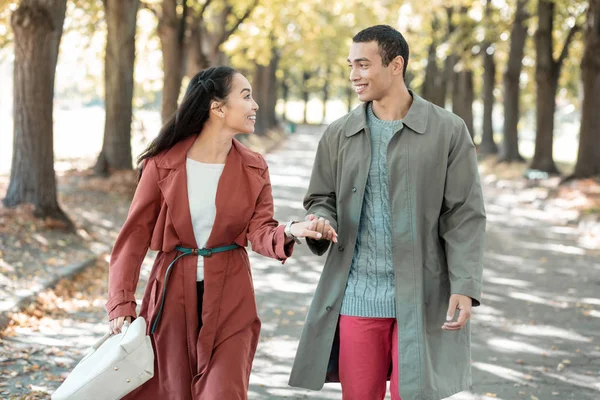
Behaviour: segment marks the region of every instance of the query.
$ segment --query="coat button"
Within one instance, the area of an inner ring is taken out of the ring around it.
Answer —
[[[344,246],[343,245],[339,245],[338,248],[338,249],[340,252],[344,251]]]
[[[326,311],[329,311],[327,312],[331,311],[332,307],[331,306],[327,306],[326,309]]]
[[[353,187],[352,189],[352,193],[353,191],[354,193],[357,191],[356,187]]]

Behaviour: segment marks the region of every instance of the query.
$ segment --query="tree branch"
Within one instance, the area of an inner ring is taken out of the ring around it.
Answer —
[[[566,38],[561,51],[559,58],[555,62],[555,66],[559,71],[566,57],[567,57],[570,45],[576,33],[581,30],[581,25],[575,24],[570,30]]]
[[[183,46],[183,45],[185,38],[188,9],[188,5],[187,0],[183,0],[183,8],[181,17],[180,21],[179,36],[178,40],[179,44]]]
[[[258,6],[259,0],[255,0],[248,8],[242,17],[237,20],[233,27],[228,30],[224,30],[218,41],[215,44],[216,47],[220,46],[223,43],[236,31],[243,21],[247,19],[251,14],[253,10]]]
[[[209,5],[211,4],[212,0],[206,0],[201,9],[198,15],[198,16],[199,19],[203,18],[205,12]]]

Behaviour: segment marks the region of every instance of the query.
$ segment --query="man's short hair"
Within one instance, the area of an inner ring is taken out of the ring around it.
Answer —
[[[388,25],[376,25],[365,29],[356,34],[353,38],[353,42],[358,43],[364,43],[373,41],[377,42],[384,67],[387,66],[395,57],[400,56],[404,58],[404,65],[403,76],[405,76],[409,57],[409,48],[408,44],[403,36],[400,32]]]

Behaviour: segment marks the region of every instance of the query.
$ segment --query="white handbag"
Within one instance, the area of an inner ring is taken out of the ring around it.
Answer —
[[[130,324],[125,322],[121,333],[116,335],[107,334],[93,346],[88,353],[76,366],[62,384],[51,396],[51,400],[118,400],[143,384],[154,376],[154,355],[150,337],[146,335],[146,322],[143,317],[139,317]]]

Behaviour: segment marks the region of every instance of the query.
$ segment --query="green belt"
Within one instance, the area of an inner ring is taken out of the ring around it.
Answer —
[[[161,298],[161,302],[158,313],[152,327],[151,334],[154,334],[162,315],[166,295],[167,283],[169,278],[170,272],[176,261],[185,256],[190,255],[197,255],[205,257],[210,257],[212,254],[224,252],[236,249],[241,246],[235,244],[214,248],[191,249],[179,246],[176,246],[176,250],[182,253],[177,256],[169,265],[166,271],[162,294]]]

